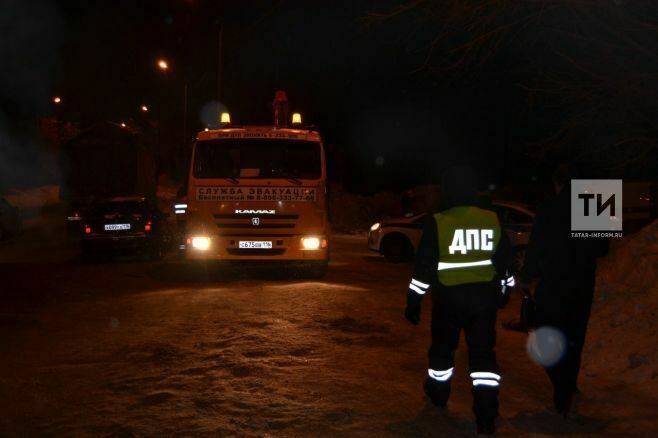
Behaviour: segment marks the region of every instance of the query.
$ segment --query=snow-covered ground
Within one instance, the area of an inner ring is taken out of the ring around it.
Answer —
[[[447,411],[440,411],[427,402],[422,393],[429,336],[430,299],[424,304],[421,327],[410,326],[402,317],[410,266],[389,264],[367,250],[364,236],[337,235],[332,240],[332,261],[327,277],[320,281],[296,279],[275,269],[263,271],[187,268],[172,258],[156,263],[127,259],[95,264],[79,264],[76,247],[53,225],[52,229],[41,228],[0,244],[0,436],[151,436],[174,435],[247,436],[474,436],[467,352],[462,344],[457,354],[453,391]],[[587,367],[580,384],[583,395],[578,417],[568,421],[550,412],[551,388],[543,371],[525,356],[526,334],[499,329],[497,351],[502,375],[500,436],[658,436],[658,393],[629,379],[645,365],[610,372],[606,363],[624,365],[630,360],[619,351],[642,353],[656,346],[646,337],[631,339],[637,313],[617,327],[606,325],[625,303],[609,296],[596,304],[590,332]],[[621,282],[625,275],[614,255],[602,264],[601,277]],[[645,269],[638,260],[650,258],[639,237],[637,249],[640,253],[625,270]],[[517,315],[519,302],[515,299],[500,315],[501,322]],[[628,311],[645,302],[637,295]],[[644,326],[656,327],[647,314]],[[642,283],[630,285],[641,292]]]
[[[584,372],[591,376],[612,376],[627,383],[632,384],[645,393],[654,395],[658,394],[658,221],[654,221],[637,233],[612,243],[610,255],[599,263],[597,287],[584,357]]]

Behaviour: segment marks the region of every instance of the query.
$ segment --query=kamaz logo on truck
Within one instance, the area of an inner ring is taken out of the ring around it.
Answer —
[[[275,214],[275,210],[270,210],[258,209],[260,210],[246,209],[242,210],[240,209],[236,209],[235,212],[237,214]]]

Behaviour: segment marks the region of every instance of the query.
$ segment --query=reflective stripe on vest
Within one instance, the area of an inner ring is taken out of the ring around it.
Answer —
[[[482,266],[491,265],[492,261],[488,259],[488,260],[477,261],[473,262],[465,262],[457,263],[439,262],[438,264],[438,270],[461,268],[478,266]]]
[[[451,286],[469,283],[486,282],[492,281],[495,275],[495,270],[491,260],[499,243],[501,230],[497,215],[494,212],[471,206],[459,206],[434,215],[438,233],[439,261],[437,268],[438,281],[445,286]]]

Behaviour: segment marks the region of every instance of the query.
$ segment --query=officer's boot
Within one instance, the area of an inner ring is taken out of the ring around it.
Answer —
[[[427,397],[431,400],[432,404],[440,408],[445,408],[450,394],[450,387],[449,383],[440,383],[428,378],[425,380],[424,387],[424,392]]]

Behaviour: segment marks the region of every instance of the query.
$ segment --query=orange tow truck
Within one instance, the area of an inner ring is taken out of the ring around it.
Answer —
[[[186,260],[245,261],[285,261],[302,267],[313,277],[322,277],[327,269],[329,254],[329,227],[327,215],[327,182],[325,154],[321,137],[316,129],[303,126],[299,112],[289,115],[287,99],[284,92],[277,92],[274,104],[274,124],[267,126],[243,126],[232,124],[228,113],[222,113],[221,128],[199,132],[194,145],[189,173],[187,197],[184,213],[186,222],[183,249]]]

